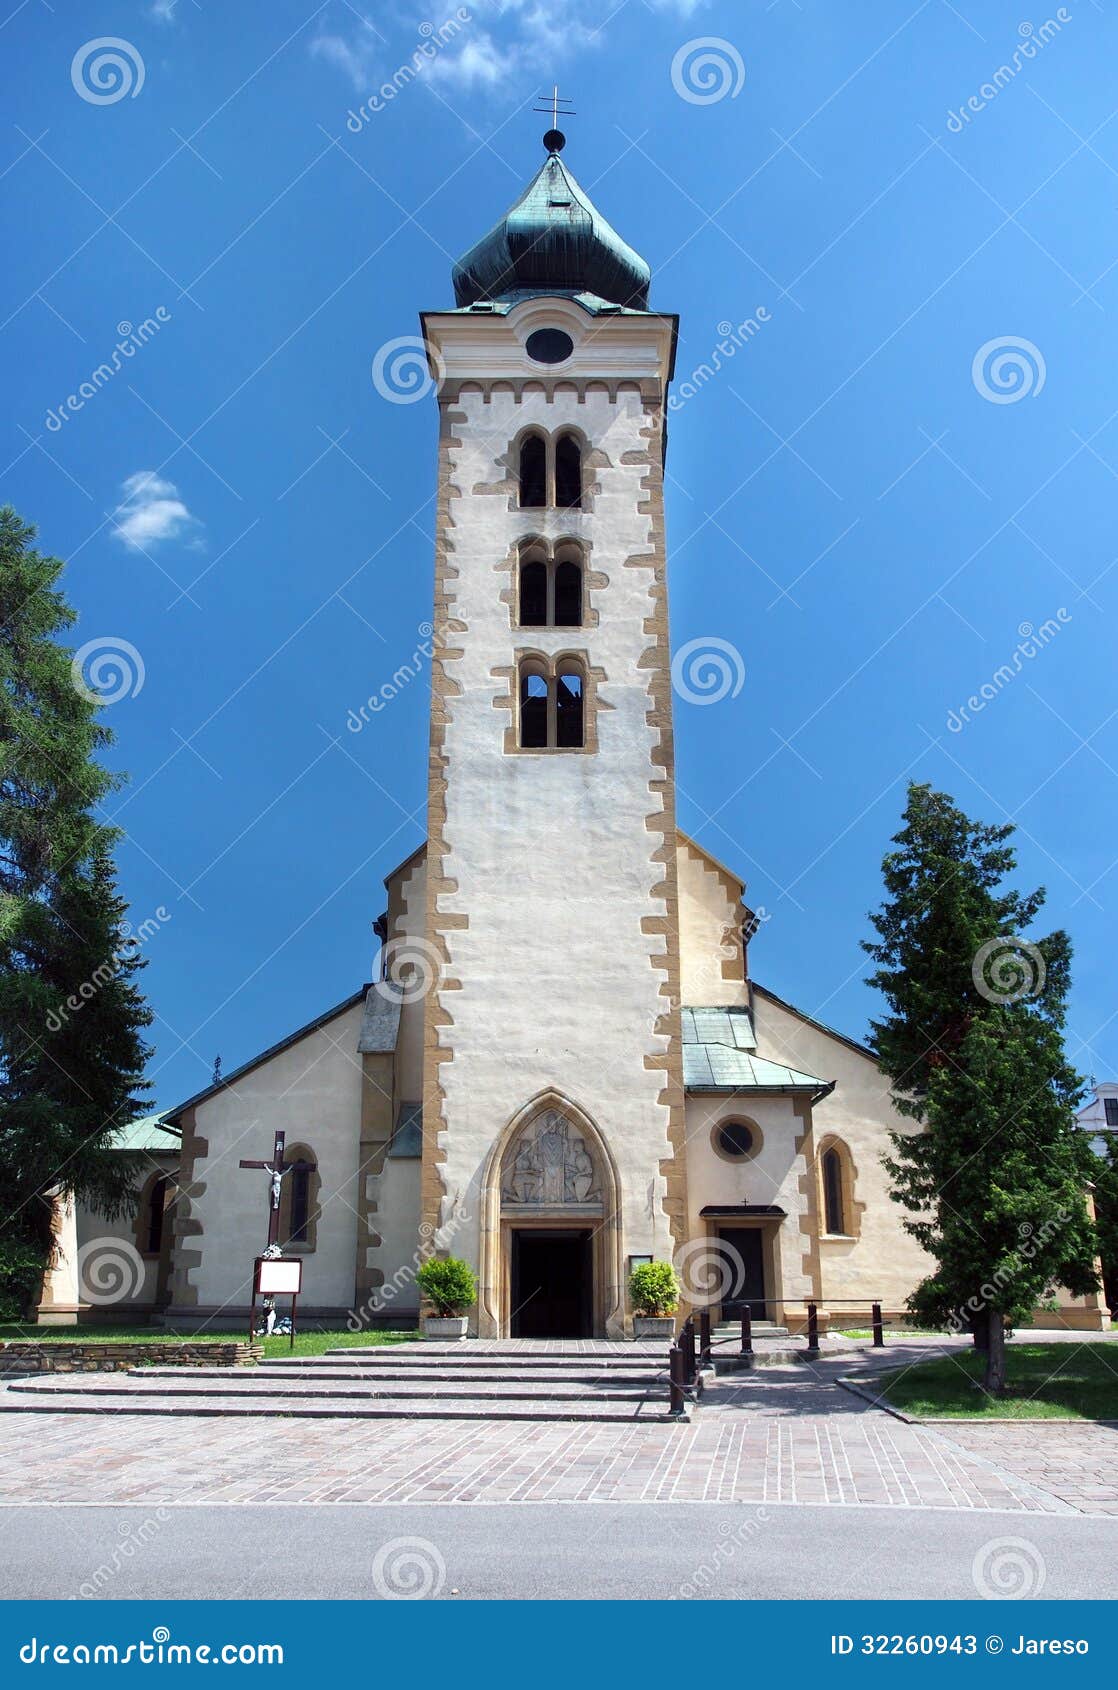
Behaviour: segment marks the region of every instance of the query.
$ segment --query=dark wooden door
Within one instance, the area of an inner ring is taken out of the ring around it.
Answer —
[[[592,1277],[590,1232],[525,1228],[512,1233],[511,1332],[513,1337],[550,1338],[590,1337],[591,1333]]]
[[[753,1320],[767,1319],[762,1233],[760,1228],[719,1227],[719,1235],[722,1247],[720,1254],[724,1265],[722,1270],[730,1280],[729,1288],[722,1300],[722,1316],[726,1319],[740,1319],[747,1306]]]

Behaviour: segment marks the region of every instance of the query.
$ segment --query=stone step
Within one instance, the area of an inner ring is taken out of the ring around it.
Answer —
[[[393,1399],[445,1401],[464,1399],[480,1401],[577,1402],[617,1401],[635,1403],[656,1399],[667,1401],[666,1387],[653,1384],[649,1389],[600,1388],[588,1392],[585,1386],[534,1382],[514,1384],[461,1381],[450,1383],[402,1381],[393,1383],[348,1384],[316,1380],[225,1376],[220,1384],[192,1378],[188,1373],[174,1377],[149,1378],[146,1369],[140,1375],[85,1376],[81,1382],[56,1376],[22,1381],[11,1386],[7,1394],[42,1396],[145,1399],[151,1397],[206,1399],[219,1395],[245,1399],[336,1400],[360,1403]]]
[[[611,1388],[618,1389],[667,1388],[667,1369],[645,1369],[594,1373],[476,1368],[458,1369],[448,1364],[413,1370],[325,1367],[310,1369],[283,1368],[281,1364],[268,1364],[251,1370],[198,1367],[147,1367],[131,1369],[123,1378],[195,1381],[227,1380],[236,1384],[246,1378],[252,1381],[290,1382],[299,1386],[329,1382],[367,1382],[371,1388],[389,1385],[401,1392],[430,1384],[472,1386],[503,1386],[533,1385],[545,1390]],[[51,1375],[56,1380],[73,1379],[73,1375]]]
[[[245,1394],[190,1397],[152,1393],[124,1396],[83,1391],[17,1394],[10,1390],[0,1393],[0,1413],[38,1413],[152,1415],[191,1417],[267,1417],[321,1419],[397,1419],[676,1424],[694,1415],[694,1404],[680,1417],[670,1416],[665,1399],[630,1404],[607,1401],[533,1402],[469,1398],[440,1402],[433,1398],[368,1398],[360,1403],[314,1396],[309,1399]]]
[[[498,1349],[471,1342],[456,1344],[425,1343],[404,1346],[335,1347],[318,1356],[290,1357],[291,1365],[316,1365],[324,1360],[397,1365],[411,1364],[426,1365],[432,1360],[453,1360],[461,1365],[550,1367],[577,1364],[587,1367],[634,1366],[665,1363],[669,1345],[620,1344],[599,1350],[571,1348],[551,1350],[515,1347],[507,1344]]]

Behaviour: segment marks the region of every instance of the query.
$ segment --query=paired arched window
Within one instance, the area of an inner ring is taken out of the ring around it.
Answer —
[[[564,509],[579,509],[583,502],[583,451],[578,437],[570,431],[561,433],[553,440],[541,432],[533,430],[522,438],[519,450],[518,476],[519,484],[519,503],[522,508],[554,507]]]
[[[520,627],[579,627],[584,621],[582,560],[577,548],[560,547],[560,555],[552,560],[534,549],[522,556],[519,567],[518,598],[518,619]]]
[[[582,750],[585,745],[586,723],[586,687],[583,666],[577,658],[563,657],[556,662],[553,669],[541,658],[525,658],[520,665],[519,694],[519,747],[524,750]]]

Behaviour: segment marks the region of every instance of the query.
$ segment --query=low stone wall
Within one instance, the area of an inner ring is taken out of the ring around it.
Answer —
[[[263,1345],[240,1342],[175,1343],[147,1342],[14,1341],[0,1344],[0,1374],[31,1373],[125,1371],[142,1364],[236,1366],[254,1365],[264,1359]]]

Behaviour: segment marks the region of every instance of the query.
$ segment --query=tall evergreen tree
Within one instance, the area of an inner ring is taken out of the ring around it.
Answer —
[[[1032,942],[1023,936],[1045,902],[1043,889],[1024,895],[1002,885],[1016,865],[1011,826],[988,827],[968,818],[949,797],[924,785],[911,785],[902,828],[882,864],[887,901],[871,919],[879,938],[863,946],[879,966],[869,982],[883,993],[891,1013],[872,1024],[880,1068],[890,1078],[894,1105],[922,1129],[892,1134],[893,1155],[886,1160],[894,1199],[909,1211],[903,1224],[937,1263],[910,1299],[910,1309],[924,1318],[975,1331],[987,1350],[986,1387],[998,1395],[1004,1388],[1004,1321],[1024,1321],[1059,1284],[1080,1295],[1096,1288],[1096,1239],[1084,1196],[1093,1161],[1074,1116],[1082,1084],[1062,1048],[1072,947],[1062,930]]]
[[[152,1020],[134,980],[141,961],[125,930],[125,908],[113,884],[112,851],[119,833],[98,819],[98,805],[119,782],[97,759],[111,738],[87,689],[75,683],[70,650],[58,642],[76,619],[57,586],[62,564],[33,550],[34,531],[8,507],[0,510],[0,1183],[0,1279],[6,1270],[28,1292],[50,1258],[54,1195],[73,1195],[112,1217],[132,1203],[136,1159],[108,1149],[113,1135],[140,1111],[147,1049],[141,1031]]]

